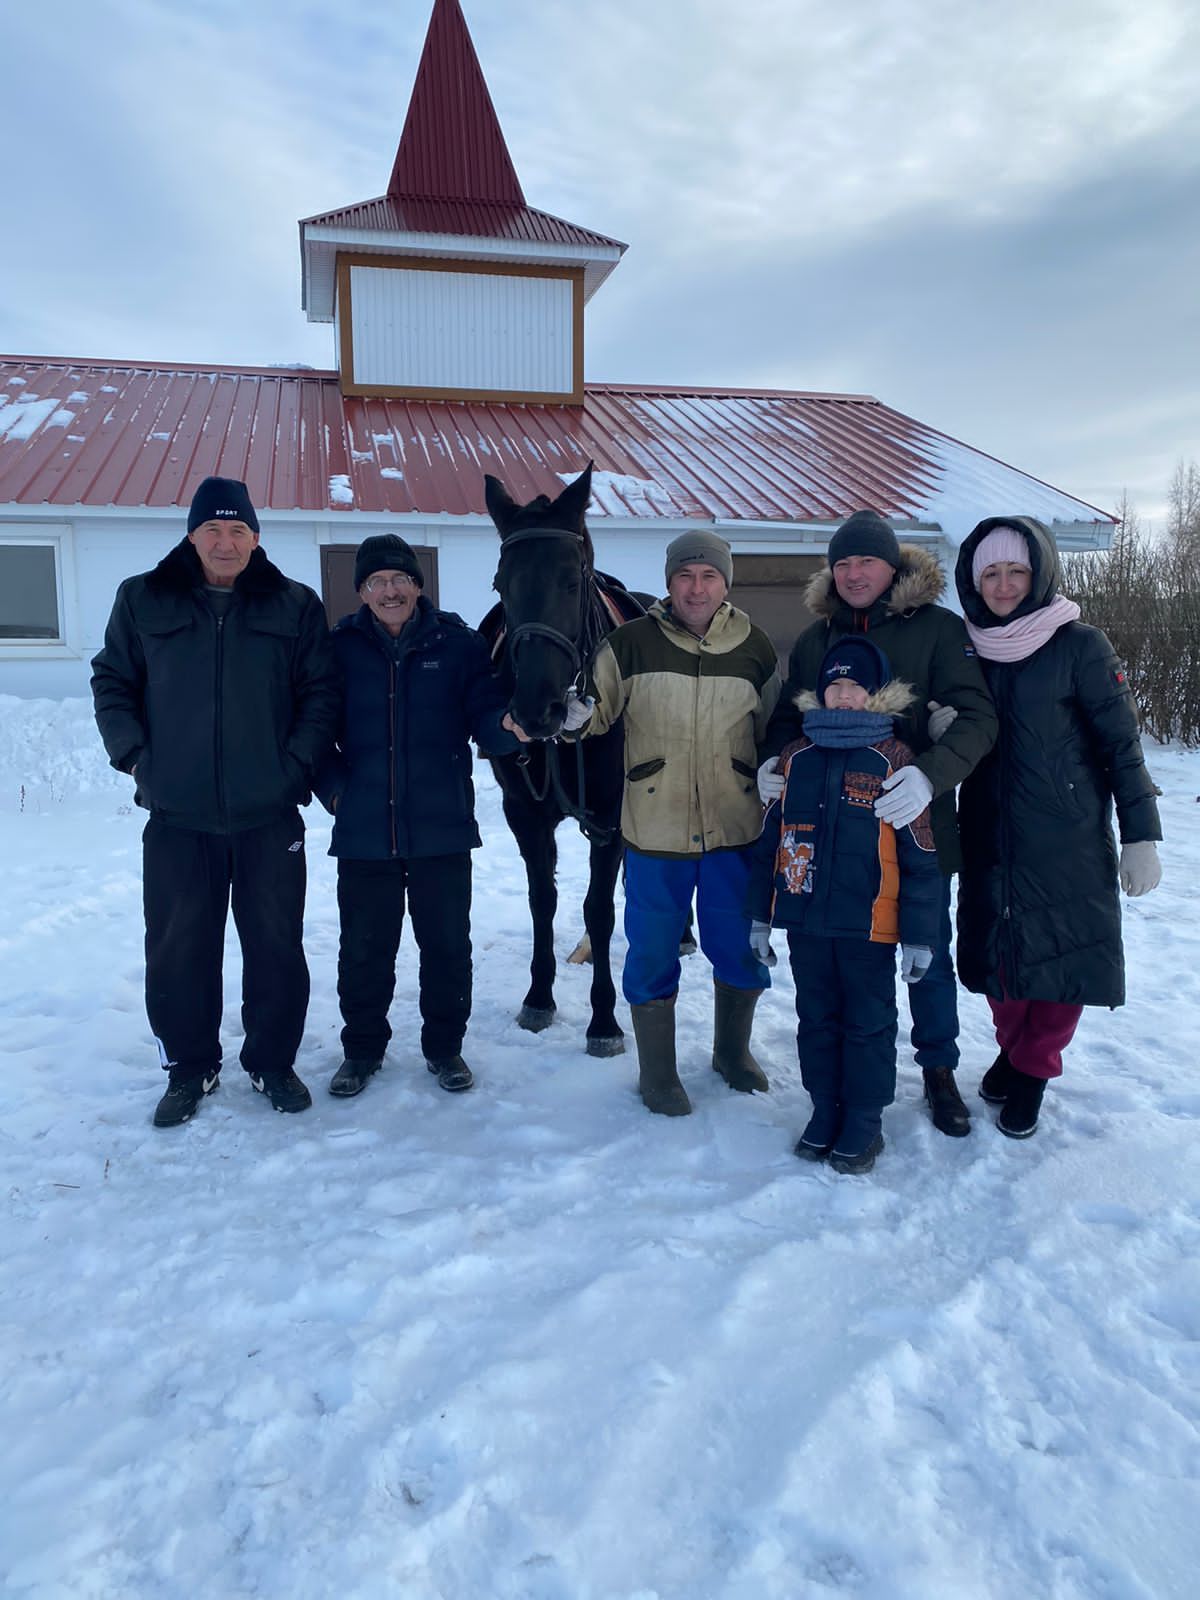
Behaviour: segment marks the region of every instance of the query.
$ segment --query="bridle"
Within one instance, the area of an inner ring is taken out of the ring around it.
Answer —
[[[564,652],[570,662],[572,677],[567,690],[577,692],[582,688],[585,666],[606,631],[606,614],[596,588],[592,566],[588,560],[582,534],[573,530],[551,526],[521,530],[503,537],[501,548],[501,562],[506,551],[516,544],[541,540],[567,540],[581,548],[581,595],[579,620],[574,638],[548,624],[537,622],[525,622],[509,629],[506,616],[506,643],[515,668],[519,644],[529,638],[543,638]],[[499,593],[499,572],[493,586]]]
[[[569,540],[581,549],[581,596],[579,622],[574,638],[546,623],[524,622],[510,629],[505,618],[506,645],[515,674],[519,645],[529,638],[543,638],[566,654],[573,674],[566,693],[583,689],[585,667],[607,630],[607,615],[599,594],[582,534],[574,530],[550,526],[520,530],[502,537],[501,563],[506,551],[517,544],[541,540]],[[586,807],[583,739],[574,739],[578,804],[573,804],[563,789],[558,760],[559,738],[541,741],[545,746],[545,773],[540,789],[529,774],[530,753],[523,752],[516,758],[531,797],[540,805],[552,791],[561,811],[576,821],[588,842],[604,845],[610,842],[616,829],[599,825]],[[499,570],[492,587],[499,593]]]

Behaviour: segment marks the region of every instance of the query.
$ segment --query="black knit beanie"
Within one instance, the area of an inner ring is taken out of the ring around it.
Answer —
[[[210,520],[243,522],[256,533],[260,532],[258,519],[245,484],[238,480],[209,476],[202,481],[192,499],[187,522],[188,534]]]
[[[828,561],[831,568],[840,560],[852,557],[878,557],[897,570],[900,566],[901,558],[899,545],[894,531],[888,522],[876,511],[863,509],[855,512],[837,529],[830,542],[828,550]]]
[[[419,587],[424,588],[424,575],[412,547],[396,534],[369,536],[359,546],[356,555],[354,573],[354,586],[357,591],[366,579],[375,573],[386,570],[406,573],[413,578]]]

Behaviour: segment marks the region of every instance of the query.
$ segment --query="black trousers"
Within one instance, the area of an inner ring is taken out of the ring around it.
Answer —
[[[419,952],[419,1003],[422,1022],[420,1045],[427,1061],[452,1057],[460,1052],[471,1010],[472,967],[470,935],[471,863],[469,852],[422,859],[367,861],[338,859],[338,900],[341,930],[338,969],[338,993],[344,1024],[341,1041],[347,1058],[373,1061],[382,1057],[392,1034],[387,1015],[394,994],[396,961],[407,903]]]
[[[146,928],[146,1006],[163,1065],[177,1078],[219,1071],[222,1058],[219,1033],[223,1006],[222,972],[227,914],[231,903],[242,952],[242,1018],[245,1037],[240,1060],[247,1073],[269,1077],[291,1069],[302,1038],[309,996],[309,978],[302,942],[306,873],[303,823],[297,810],[290,817],[258,828],[225,835],[174,828],[151,817],[143,833],[143,891]]]
[[[833,1102],[861,1110],[878,1111],[892,1102],[895,1094],[897,1017],[896,996],[896,946],[861,939],[816,937],[789,930],[788,939],[798,1021],[797,1040],[802,1082],[814,1102]]]

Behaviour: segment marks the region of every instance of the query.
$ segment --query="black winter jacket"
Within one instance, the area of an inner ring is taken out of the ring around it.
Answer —
[[[395,660],[366,605],[337,622],[332,638],[344,688],[343,713],[335,747],[313,784],[318,796],[335,817],[330,854],[353,859],[424,858],[467,851],[482,843],[475,820],[470,737],[488,754],[505,754],[518,748],[517,738],[500,727],[508,699],[493,671],[484,639],[454,614],[439,611],[422,595],[402,635],[400,659]]]
[[[959,888],[957,962],[960,979],[968,989],[1002,998],[1001,980],[1014,998],[1115,1007],[1125,998],[1116,852],[1110,823],[1114,799],[1122,842],[1159,840],[1161,833],[1152,783],[1144,765],[1134,705],[1120,662],[1103,632],[1080,622],[1068,622],[1024,661],[982,663],[1000,717],[997,744],[960,787],[959,820],[964,861]],[[997,624],[971,583],[971,564],[978,541],[1001,521],[1024,532],[1031,551],[1032,590],[1015,615],[1028,615],[1058,593],[1059,564],[1052,536],[1039,522],[1020,517],[986,520],[962,546],[956,573],[965,613],[978,627]]]
[[[799,635],[789,657],[789,675],[758,756],[761,762],[802,735],[802,713],[796,708],[796,696],[816,688],[818,670],[828,648],[840,638],[853,633],[865,633],[886,655],[894,677],[909,684],[916,694],[913,705],[896,723],[897,736],[912,749],[916,765],[933,784],[931,817],[939,864],[946,875],[959,869],[954,790],[992,745],[997,723],[979,663],[960,618],[937,603],[946,583],[935,556],[920,546],[901,544],[901,565],[891,586],[871,608],[860,611],[845,604],[838,595],[831,570],[822,570],[809,582],[804,599],[817,619]],[[928,739],[928,700],[955,706],[959,714],[939,743]]]
[[[330,746],[337,721],[339,693],[328,628],[321,603],[310,588],[286,578],[257,547],[234,584],[228,611],[219,619],[205,597],[203,568],[192,544],[185,538],[150,572],[126,580],[118,590],[102,648],[93,659],[92,686],[97,722],[113,767],[136,775],[135,800],[167,824],[209,833],[229,833],[265,825],[310,800],[312,775]]]

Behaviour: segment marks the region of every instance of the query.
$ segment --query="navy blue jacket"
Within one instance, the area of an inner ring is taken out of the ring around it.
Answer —
[[[494,675],[485,641],[455,614],[438,611],[423,595],[401,638],[402,650],[396,661],[366,605],[337,622],[332,635],[334,652],[342,674],[344,694],[342,718],[335,749],[317,775],[313,790],[335,817],[330,854],[353,859],[425,858],[468,851],[482,843],[475,820],[470,737],[488,754],[503,754],[518,748],[515,737],[501,728],[507,696]]]
[[[779,759],[787,780],[783,796],[767,808],[760,838],[752,848],[751,886],[747,907],[754,919],[821,937],[854,937],[875,942],[935,946],[942,886],[928,810],[901,830],[877,819],[873,808],[885,778],[914,760],[910,749],[891,735],[854,748],[827,748],[804,737],[784,750]],[[863,716],[867,726],[880,720]]]

